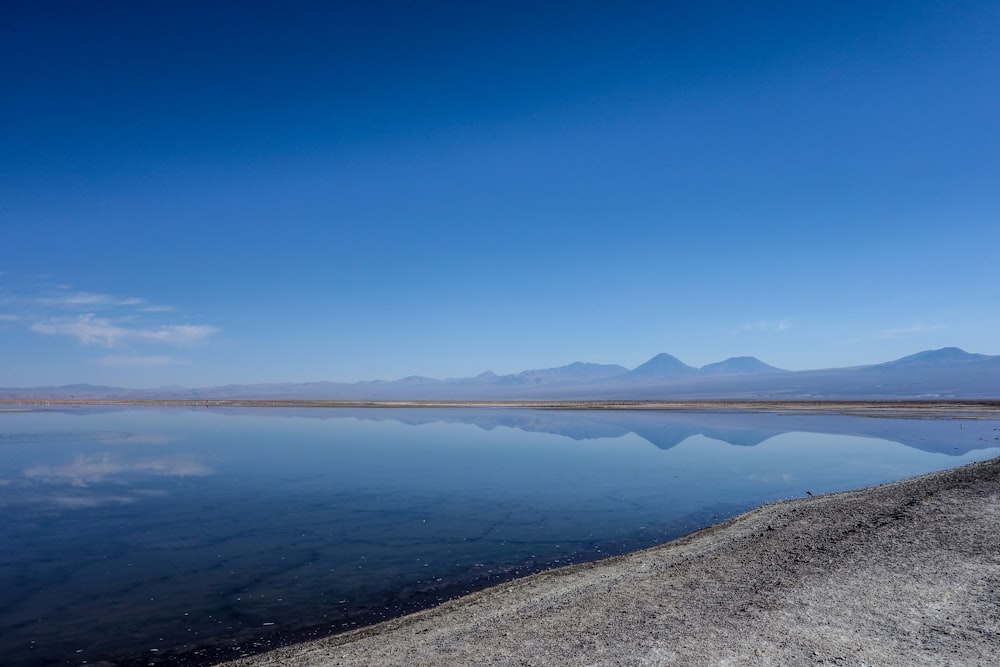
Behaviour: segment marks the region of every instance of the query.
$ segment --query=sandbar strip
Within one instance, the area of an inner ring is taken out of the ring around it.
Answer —
[[[681,665],[996,665],[1000,650],[1000,458],[863,490],[771,504],[661,546],[605,560],[542,573],[453,600],[438,607],[356,631],[296,645],[226,663],[232,667],[295,665],[304,667],[370,665]]]

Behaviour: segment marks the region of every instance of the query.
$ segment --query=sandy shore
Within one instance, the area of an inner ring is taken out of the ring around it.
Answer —
[[[869,489],[769,505],[662,546],[607,560],[543,573],[454,600],[439,607],[354,632],[284,648],[225,664],[243,667],[275,665],[789,665],[997,665],[1000,654],[1000,458]]]

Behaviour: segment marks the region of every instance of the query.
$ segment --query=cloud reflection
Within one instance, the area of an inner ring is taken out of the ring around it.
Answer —
[[[134,503],[136,499],[132,497],[124,496],[55,496],[47,499],[49,502],[65,509],[87,509],[112,505],[125,505]]]
[[[71,463],[63,465],[37,465],[25,469],[24,476],[31,479],[52,483],[65,483],[80,487],[104,481],[111,477],[135,474],[174,476],[205,476],[211,474],[211,470],[198,462],[187,459],[171,458],[148,459],[135,462],[127,462],[118,460],[107,453],[91,456],[80,455]]]
[[[175,438],[161,434],[153,433],[143,433],[123,433],[97,434],[96,439],[102,443],[110,445],[125,444],[138,444],[159,445],[168,444],[177,440]]]

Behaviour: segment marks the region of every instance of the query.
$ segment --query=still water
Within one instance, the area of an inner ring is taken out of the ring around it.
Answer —
[[[1000,455],[999,421],[903,419],[710,412],[602,412],[495,409],[122,409],[68,408],[59,410],[0,412],[0,650],[4,665],[206,664],[266,647],[372,623],[533,571],[599,558],[663,542],[770,501],[871,485]]]

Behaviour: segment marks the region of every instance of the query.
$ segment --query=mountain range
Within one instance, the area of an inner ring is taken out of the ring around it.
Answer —
[[[159,399],[221,400],[225,399],[350,400],[640,400],[729,399],[784,400],[993,399],[1000,398],[1000,356],[968,353],[958,348],[951,347],[919,353],[883,363],[865,366],[799,371],[782,370],[752,357],[735,357],[696,368],[664,352],[632,369],[617,365],[577,362],[563,366],[504,375],[486,372],[473,377],[440,379],[412,376],[393,381],[284,383],[229,385],[189,389],[178,387],[140,390],[79,384],[54,387],[0,388],[0,398]]]

